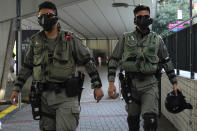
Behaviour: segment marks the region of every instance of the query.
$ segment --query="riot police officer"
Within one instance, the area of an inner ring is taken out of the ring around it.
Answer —
[[[78,97],[76,94],[76,92],[72,95],[76,83],[72,83],[73,81],[71,80],[76,67],[76,63],[82,63],[85,67],[90,77],[91,77],[92,87],[94,90],[94,96],[97,101],[100,101],[103,96],[103,92],[101,88],[102,84],[97,70],[95,65],[90,56],[89,50],[76,35],[68,31],[66,32],[60,30],[60,26],[58,22],[58,16],[56,7],[53,3],[46,1],[39,5],[38,21],[43,30],[33,35],[25,54],[24,62],[23,66],[20,71],[15,84],[11,98],[11,102],[16,106],[16,101],[18,97],[18,93],[22,88],[28,77],[32,74],[34,83],[41,89],[41,108],[40,129],[44,131],[72,131],[76,130],[78,124],[79,116],[79,106]]]
[[[119,40],[110,58],[108,66],[108,78],[109,84],[108,93],[112,98],[116,93],[116,88],[114,84],[116,70],[119,64],[119,61],[121,61],[121,67],[125,72],[125,78],[129,87],[129,92],[126,92],[127,95],[123,95],[126,102],[126,111],[128,112],[128,116],[127,120],[129,128],[129,131],[139,131],[140,126],[139,125],[140,119],[140,115],[142,115],[144,122],[144,127],[145,131],[156,131],[157,127],[158,103],[158,89],[157,80],[155,74],[158,68],[158,63],[161,63],[164,68],[167,75],[172,85],[175,92],[178,90],[177,81],[173,65],[169,57],[167,49],[160,36],[150,30],[148,26],[152,24],[152,18],[150,18],[150,11],[149,7],[142,5],[138,5],[134,10],[134,22],[136,26],[136,30],[134,32],[130,32],[124,33],[122,37]],[[123,90],[123,94],[125,94],[125,90]]]

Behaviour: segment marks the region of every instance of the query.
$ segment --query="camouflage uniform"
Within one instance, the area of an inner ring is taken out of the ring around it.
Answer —
[[[108,68],[108,82],[114,82],[115,78],[116,70],[119,65],[120,60],[120,64],[125,72],[125,74],[132,75],[129,80],[132,96],[135,100],[131,103],[127,103],[126,108],[127,113],[128,111],[128,118],[131,117],[131,119],[127,122],[131,121],[135,123],[139,123],[139,119],[140,113],[143,117],[146,113],[156,115],[158,114],[158,83],[155,74],[158,67],[158,63],[161,63],[165,70],[168,76],[170,81],[172,84],[177,83],[177,80],[174,72],[174,68],[172,63],[169,57],[167,49],[160,36],[153,32],[151,32],[143,37],[139,30],[133,32],[125,33],[121,39],[118,42],[110,58]],[[139,128],[139,124],[135,124],[136,131]]]
[[[58,83],[60,84],[64,82],[68,79],[72,77],[73,73],[75,73],[76,66],[76,62],[78,63],[82,63],[85,67],[92,80],[91,79],[92,84],[92,88],[98,88],[102,87],[100,78],[95,65],[91,60],[89,49],[84,45],[80,39],[73,34],[69,32],[60,31],[56,39],[48,39],[43,31],[38,33],[33,36],[27,49],[25,54],[24,63],[22,68],[19,73],[17,80],[15,83],[14,91],[20,91],[28,77],[31,75],[33,76],[33,80],[42,83]],[[40,130],[72,131],[76,130],[78,123],[80,110],[77,96],[73,97],[68,97],[63,86],[58,93],[52,90],[47,90],[42,93],[41,98],[41,108],[42,112],[53,115],[54,118],[49,117],[46,115],[41,116],[40,123]]]

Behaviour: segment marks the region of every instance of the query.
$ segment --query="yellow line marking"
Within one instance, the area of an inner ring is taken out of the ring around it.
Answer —
[[[29,101],[29,97],[23,97],[22,100],[27,101]]]
[[[7,114],[11,112],[17,108],[19,108],[19,106],[15,106],[13,105],[9,107],[1,112],[0,113],[0,119],[7,115]],[[23,104],[25,103],[21,103],[21,105]]]

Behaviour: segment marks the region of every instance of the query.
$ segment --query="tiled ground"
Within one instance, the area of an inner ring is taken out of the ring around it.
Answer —
[[[107,95],[107,89],[108,87],[106,69],[100,68],[99,72],[101,76],[103,85],[103,90],[105,94],[105,95],[102,101],[98,103],[95,102],[93,98],[93,91],[90,87],[89,82],[90,81],[88,77],[87,76],[84,85],[85,88],[82,95],[81,105],[81,109],[79,125],[77,129],[77,131],[128,131],[128,128],[126,120],[127,114],[125,110],[125,102],[118,98],[115,100],[110,100]],[[8,116],[3,122],[1,131],[39,131],[39,126],[38,121],[34,121],[32,118],[30,105],[26,104],[22,105],[22,109]],[[158,131],[178,131],[172,126],[173,125],[167,121],[164,117],[161,117],[159,121],[159,127]],[[118,84],[116,80],[116,84],[118,87]],[[143,131],[142,129],[139,131]]]

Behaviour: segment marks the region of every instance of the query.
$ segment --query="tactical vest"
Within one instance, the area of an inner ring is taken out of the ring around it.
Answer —
[[[146,74],[152,74],[156,72],[158,63],[159,61],[158,55],[159,43],[159,38],[155,33],[151,32],[141,40],[139,41],[138,41],[136,36],[133,31],[133,33],[125,33],[124,35],[125,41],[124,46],[124,50],[122,58],[122,68],[127,72],[140,72]]]
[[[61,35],[59,40],[56,44],[55,48],[52,54],[50,54],[48,48],[47,49],[47,44],[48,44],[42,33],[44,32],[41,32],[34,36],[33,53],[33,78],[35,81],[44,82],[48,81],[55,82],[63,82],[70,78],[75,69],[75,65],[74,58],[73,58],[71,45],[73,41],[72,36],[68,41],[65,37],[65,32],[61,32]]]

